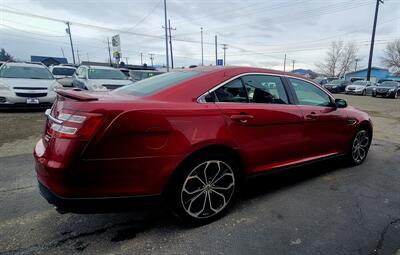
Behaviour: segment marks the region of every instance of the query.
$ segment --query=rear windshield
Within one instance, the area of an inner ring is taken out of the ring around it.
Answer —
[[[188,80],[199,74],[199,72],[191,71],[183,71],[179,72],[172,72],[166,73],[148,78],[134,83],[134,84],[122,87],[113,91],[116,93],[120,93],[132,95],[138,95],[142,96],[149,95],[161,90],[175,85],[186,80]]]
[[[0,77],[7,78],[15,78],[34,79],[54,79],[54,78],[48,69],[44,67],[38,66],[12,66],[6,65],[0,69]]]
[[[72,76],[74,74],[75,70],[76,69],[70,68],[62,68],[56,67],[58,68],[53,68],[52,72],[54,76],[55,75],[59,75]]]
[[[154,76],[159,75],[164,73],[162,72],[156,72],[158,71],[151,72],[153,71],[145,72],[135,71],[131,71],[130,73],[133,79],[136,80],[142,80]]]

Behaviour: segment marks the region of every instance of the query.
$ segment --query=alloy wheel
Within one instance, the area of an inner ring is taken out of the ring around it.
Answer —
[[[353,141],[352,150],[352,157],[355,163],[359,163],[363,161],[365,158],[367,154],[369,145],[369,141],[370,139],[367,131],[365,130],[360,130],[356,135]]]
[[[235,176],[230,166],[223,161],[215,160],[209,160],[200,164],[193,169],[186,178],[181,189],[181,203],[186,213],[195,218],[200,219],[209,218],[217,214],[227,207],[233,195],[235,187]]]

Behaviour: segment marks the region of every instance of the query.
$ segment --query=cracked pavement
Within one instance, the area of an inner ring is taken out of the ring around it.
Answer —
[[[137,209],[131,212],[108,214],[59,214],[39,195],[34,174],[32,156],[26,154],[0,158],[0,254],[241,254],[246,253],[263,254],[396,254],[400,248],[400,145],[380,140],[374,140],[367,161],[360,166],[349,168],[336,159],[263,177],[248,180],[241,196],[235,207],[222,219],[208,225],[192,229],[182,226],[164,208],[148,209]]]

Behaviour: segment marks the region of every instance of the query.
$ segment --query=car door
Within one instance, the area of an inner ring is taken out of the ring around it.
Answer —
[[[347,149],[348,136],[350,129],[348,124],[347,113],[345,109],[336,107],[333,98],[319,87],[305,80],[294,78],[287,78],[290,84],[296,103],[304,114],[304,131],[307,157],[315,157],[326,156],[332,154],[343,153],[346,147]]]
[[[232,80],[212,92],[217,99],[216,103],[225,117],[227,125],[241,152],[245,157],[250,173],[256,173],[278,167],[284,166],[302,158],[303,156],[302,114],[299,108],[290,101],[285,88],[284,84],[279,76],[275,76],[259,74],[245,75]]]

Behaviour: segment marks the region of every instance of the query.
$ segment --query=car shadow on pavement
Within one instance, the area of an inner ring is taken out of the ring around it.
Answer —
[[[324,160],[316,163],[311,163],[306,165],[275,171],[251,178],[246,179],[243,184],[241,195],[241,200],[248,200],[268,193],[272,193],[281,189],[284,189],[314,178],[318,177],[330,172],[339,170],[349,167],[341,156],[333,159]]]
[[[119,242],[128,241],[137,238],[138,234],[156,229],[162,232],[181,232],[190,228],[182,224],[175,218],[169,210],[164,207],[155,207],[157,208],[138,209],[127,212],[114,213],[110,214],[59,214],[52,211],[51,216],[42,219],[40,225],[45,226],[52,236],[51,240],[24,248],[9,251],[16,254],[23,253],[34,253],[40,250],[45,250],[49,252],[55,252],[62,247],[72,252],[80,252],[98,245],[108,247],[105,243],[118,245]],[[238,202],[239,206],[232,208],[231,214],[234,214],[236,208],[254,198],[261,197],[266,194],[272,194],[278,191],[323,175],[331,171],[336,171],[345,166],[341,161],[335,160],[329,160],[323,162],[295,168],[274,173],[246,180]],[[102,243],[98,243],[100,239]],[[229,212],[227,217],[230,217]]]

